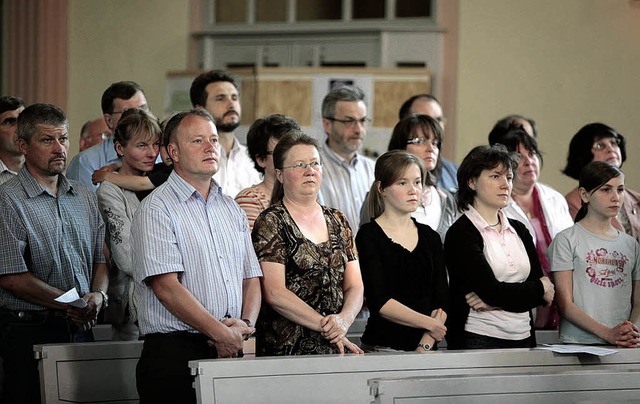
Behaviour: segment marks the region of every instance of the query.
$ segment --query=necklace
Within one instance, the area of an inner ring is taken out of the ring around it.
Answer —
[[[497,223],[492,225],[493,224],[487,224],[491,227],[495,227],[501,224],[501,220],[499,216],[498,217],[498,221]]]

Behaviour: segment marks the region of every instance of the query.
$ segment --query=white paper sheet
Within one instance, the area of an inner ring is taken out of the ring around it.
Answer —
[[[560,344],[544,344],[537,347],[537,349],[548,350],[558,353],[565,354],[569,354],[584,353],[599,356],[604,356],[614,354],[619,352],[613,349],[606,348],[594,346],[582,345]]]
[[[87,306],[87,302],[79,296],[79,295],[74,287],[54,300],[58,302],[68,304],[74,307],[83,308]]]

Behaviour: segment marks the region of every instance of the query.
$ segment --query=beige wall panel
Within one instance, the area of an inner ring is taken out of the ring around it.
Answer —
[[[373,125],[379,127],[394,127],[398,120],[398,111],[403,102],[413,95],[421,93],[431,93],[431,87],[429,82],[421,81],[395,81],[375,80],[374,85],[374,100],[373,112],[374,120]]]
[[[290,116],[297,120],[301,126],[311,126],[312,82],[309,80],[269,80],[259,82],[256,100],[256,119],[271,114],[278,113]]]

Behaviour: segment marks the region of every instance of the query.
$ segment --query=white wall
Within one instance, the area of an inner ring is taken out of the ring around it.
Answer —
[[[486,143],[486,136],[495,121],[506,114],[519,113],[531,116],[538,122],[541,148],[546,159],[541,179],[564,193],[576,185],[574,181],[560,174],[565,162],[569,140],[580,127],[588,122],[601,121],[614,127],[627,137],[629,159],[624,167],[629,185],[640,190],[640,143],[636,131],[640,126],[640,82],[636,77],[640,69],[640,7],[630,0],[459,0],[459,32],[456,141],[455,160],[460,162],[469,149],[478,144]],[[163,108],[167,71],[185,69],[187,56],[189,0],[69,0],[69,96],[68,113],[71,120],[72,154],[76,152],[79,128],[83,122],[101,114],[99,102],[102,91],[112,82],[129,79],[139,82],[145,89],[151,106],[160,114]]]
[[[172,70],[184,70],[187,65],[189,2],[184,0],[69,0],[69,19],[68,24],[69,46],[68,111],[72,148],[70,154],[77,153],[80,127],[87,120],[101,116],[100,98],[103,92],[111,83],[124,80],[133,80],[140,84],[145,91],[149,104],[156,113],[162,116],[166,86],[166,72]]]
[[[579,128],[588,122],[601,121],[615,128],[628,139],[628,159],[623,168],[627,175],[627,185],[640,190],[640,139],[637,132],[640,127],[640,82],[637,76],[640,71],[640,8],[632,6],[630,0],[460,0],[459,28],[460,32],[457,107],[457,137],[456,160],[460,161],[471,147],[486,142],[486,137],[494,122],[506,114],[519,113],[531,116],[538,122],[540,147],[544,154],[545,164],[541,179],[565,193],[575,186],[575,181],[559,173],[565,164],[569,141]]]

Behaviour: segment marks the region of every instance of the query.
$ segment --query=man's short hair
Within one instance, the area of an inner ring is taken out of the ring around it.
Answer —
[[[413,104],[416,100],[421,99],[425,99],[436,103],[439,105],[441,105],[435,96],[429,94],[423,93],[425,94],[418,94],[411,97],[403,103],[399,111],[399,121],[410,115],[410,111]]]
[[[334,118],[335,116],[337,102],[342,101],[353,102],[364,101],[365,96],[363,90],[356,86],[344,86],[332,90],[324,97],[321,110],[323,118]]]
[[[18,117],[17,122],[18,138],[28,143],[37,131],[37,125],[49,125],[59,127],[61,126],[68,127],[68,121],[63,111],[55,105],[42,103],[38,103],[28,106]]]
[[[226,72],[221,70],[211,70],[211,71],[203,73],[194,79],[190,88],[190,99],[193,107],[201,106],[205,107],[208,94],[205,88],[208,84],[221,81],[225,81],[231,83],[237,90],[237,86],[234,78]]]
[[[111,84],[103,93],[101,101],[101,106],[103,114],[112,114],[114,111],[114,107],[113,103],[116,98],[127,100],[133,97],[138,92],[144,93],[143,89],[136,83],[132,81],[122,81]]]
[[[0,96],[0,114],[8,111],[12,111],[24,106],[24,102],[21,97],[5,96]]]
[[[215,125],[214,119],[209,112],[202,108],[196,108],[186,111],[180,112],[172,116],[166,124],[164,128],[163,135],[163,144],[165,148],[173,141],[174,141],[177,134],[177,130],[184,119],[188,116],[194,116],[201,117],[210,121]]]

